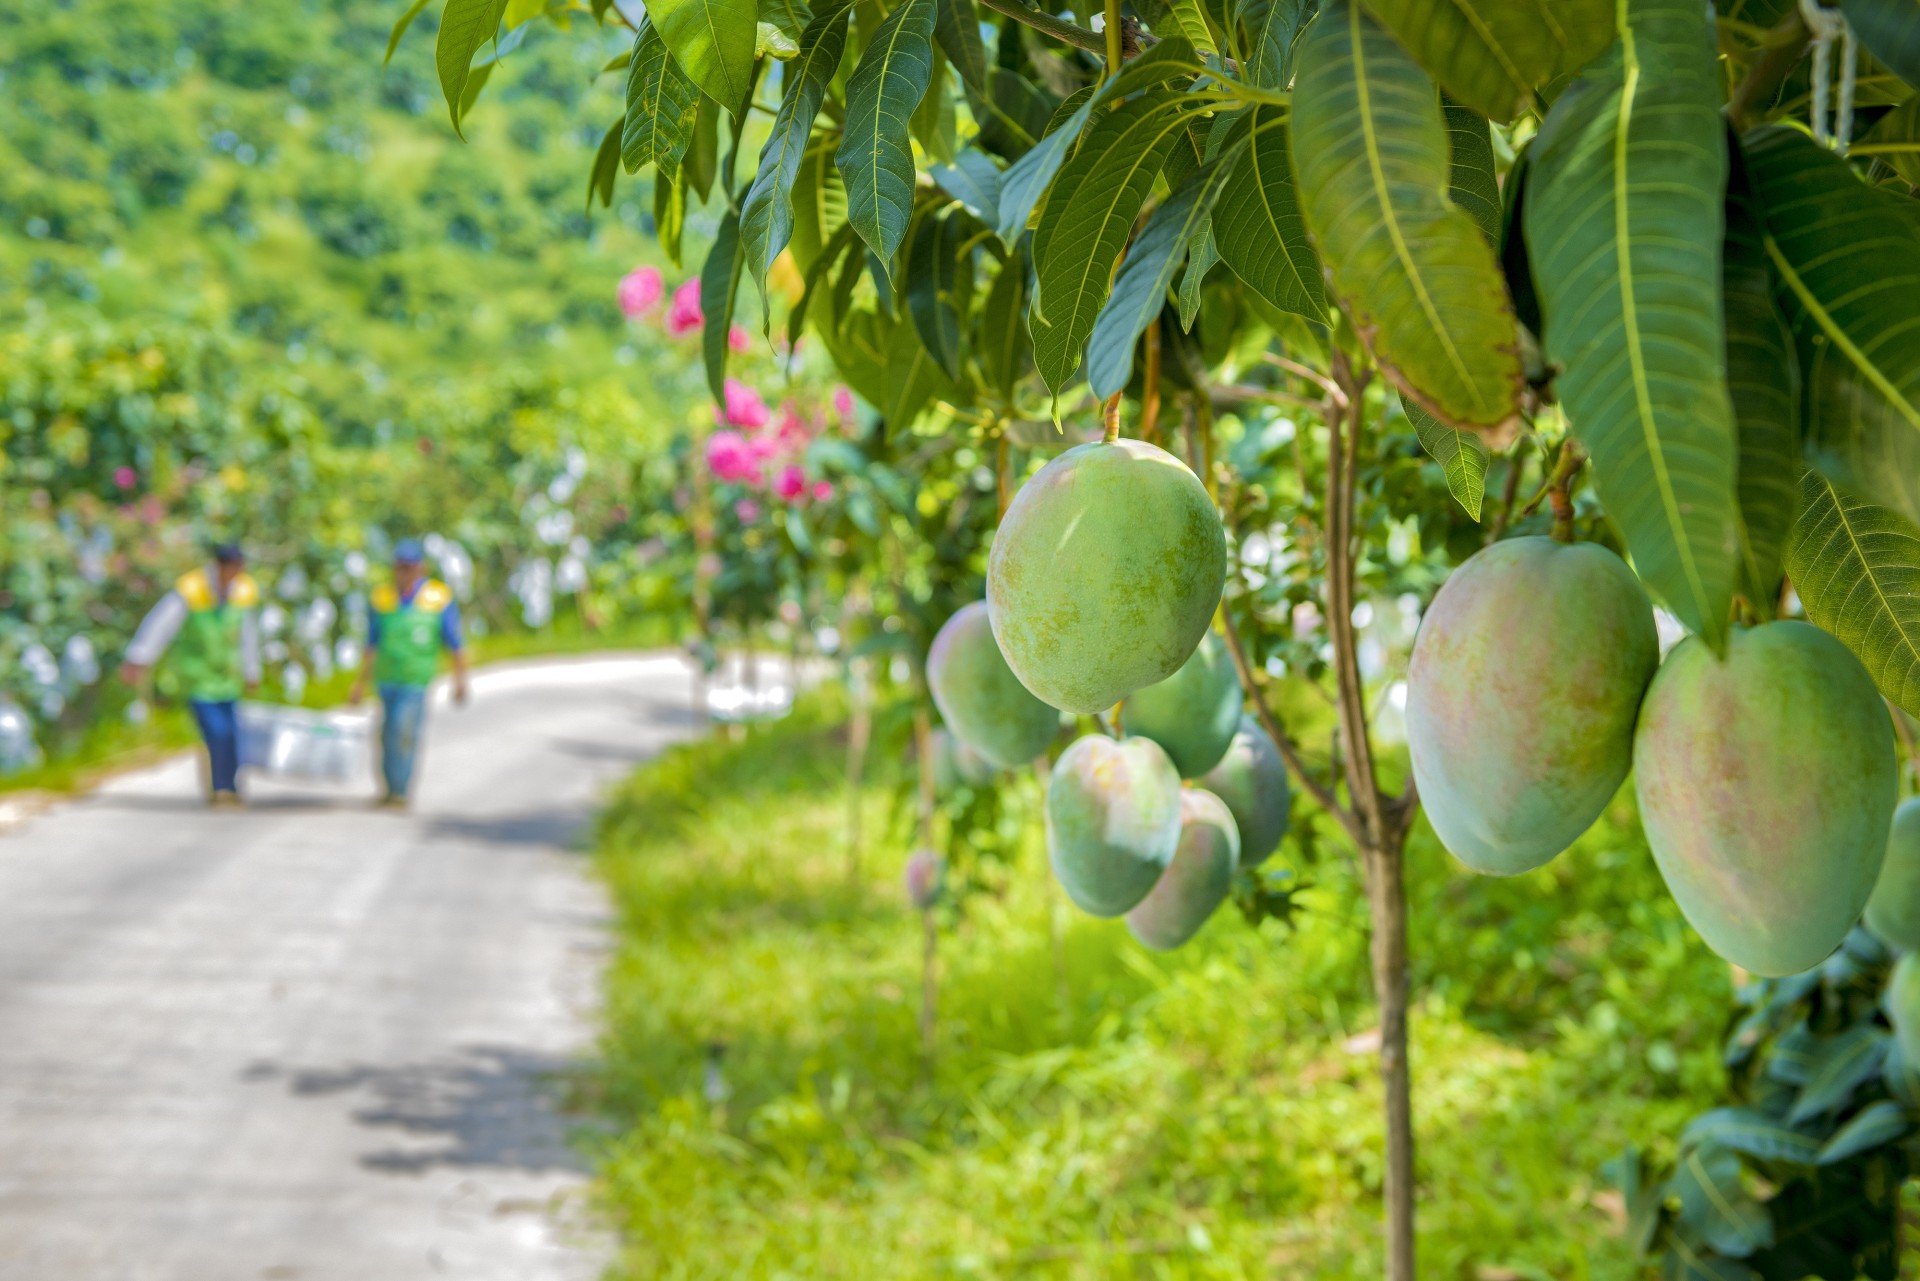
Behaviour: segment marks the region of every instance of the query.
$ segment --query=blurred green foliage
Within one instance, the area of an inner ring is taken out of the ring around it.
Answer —
[[[847,880],[838,697],[826,692],[777,725],[676,749],[634,777],[604,818],[597,857],[619,906],[619,946],[609,974],[609,1023],[591,1101],[611,1119],[600,1188],[626,1243],[618,1275],[647,1278],[945,1276],[1214,1277],[1378,1275],[1379,1107],[1362,896],[1349,860],[1323,817],[1305,814],[1274,861],[1308,882],[1293,929],[1222,912],[1181,952],[1150,955],[1116,922],[1095,922],[1065,908],[1045,871],[1034,781],[1016,778],[1001,794],[1026,836],[1001,874],[953,906],[942,927],[937,1061],[928,1075],[918,1042],[919,930],[897,879],[911,841],[908,815],[889,799],[905,754],[876,746],[868,831],[890,824],[889,852],[861,882]],[[1731,977],[1681,921],[1640,838],[1629,790],[1575,848],[1545,870],[1510,880],[1471,876],[1419,828],[1409,853],[1422,1258],[1437,1278],[1635,1276],[1621,1198],[1599,1172],[1629,1141],[1659,1145],[1720,1096]]]

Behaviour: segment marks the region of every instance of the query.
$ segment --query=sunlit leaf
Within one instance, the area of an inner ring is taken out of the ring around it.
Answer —
[[[1261,105],[1248,113],[1233,131],[1248,134],[1248,143],[1237,161],[1212,222],[1213,241],[1219,255],[1236,276],[1276,308],[1317,319],[1325,317],[1326,303],[1319,260],[1308,236],[1300,206],[1289,150],[1287,112],[1283,108]]]
[[[616,178],[620,169],[621,145],[624,122],[618,119],[609,127],[597,149],[590,173],[585,209],[590,213],[597,195],[603,207],[610,207]]]
[[[653,0],[647,7],[647,17],[659,30],[676,62],[707,96],[733,111],[744,104],[755,55],[759,14],[756,0]]]
[[[435,44],[435,65],[456,134],[461,132],[462,110],[474,55],[497,34],[507,0],[447,0]]]
[[[1549,3],[1505,0],[1365,0],[1372,13],[1454,98],[1497,121],[1506,122],[1533,105],[1537,89],[1578,69],[1602,51],[1615,36],[1615,0],[1553,0]]]
[[[825,246],[847,223],[845,189],[833,160],[838,136],[828,135],[815,138],[807,147],[794,184],[791,201],[794,217],[790,246],[796,265],[802,273],[808,273]]]
[[[744,261],[763,296],[763,321],[769,320],[770,305],[765,301],[767,272],[792,237],[794,221],[792,194],[806,151],[813,123],[844,52],[849,5],[843,1],[831,3],[801,34],[799,55],[783,70],[783,99],[760,155],[758,169],[741,206],[740,231]]]
[[[1294,42],[1312,11],[1312,0],[1240,0],[1238,18],[1247,31],[1247,57],[1243,70],[1245,79],[1250,83],[1272,89],[1285,89],[1292,78]]]
[[[700,297],[704,323],[702,337],[703,359],[708,387],[716,403],[724,405],[724,387],[734,304],[740,280],[742,263],[739,236],[739,216],[730,209],[721,220],[700,276]]]
[[[990,228],[997,225],[1000,200],[1001,173],[988,156],[974,148],[966,148],[955,157],[952,166],[931,166],[929,172],[936,183],[984,225]]]
[[[1631,29],[1561,95],[1531,147],[1524,213],[1532,276],[1543,310],[1546,355],[1564,367],[1556,383],[1572,428],[1593,454],[1595,489],[1623,533],[1639,574],[1685,624],[1717,646],[1724,633],[1738,560],[1735,426],[1724,378],[1725,344],[1721,273],[1727,140],[1719,112],[1721,94],[1712,27],[1695,0],[1638,0],[1630,7]]]
[[[383,59],[383,65],[390,63],[399,43],[414,21],[431,0],[411,0],[408,7],[396,21],[391,30]]]
[[[1402,397],[1401,404],[1423,449],[1441,466],[1452,495],[1476,522],[1480,520],[1484,495],[1485,479],[1490,460],[1488,448],[1477,434],[1449,427],[1435,419],[1412,400]]]
[[[1124,389],[1132,376],[1134,349],[1141,333],[1159,317],[1187,244],[1208,217],[1230,177],[1238,154],[1230,151],[1193,171],[1155,210],[1134,241],[1114,281],[1111,296],[1097,318],[1087,345],[1088,378],[1095,395],[1104,398]]]
[[[929,213],[921,218],[909,240],[905,289],[908,312],[923,345],[950,379],[959,377],[962,352],[960,326],[960,277],[964,268],[957,253],[964,234],[960,217]]]
[[[1169,9],[1172,13],[1182,35],[1195,49],[1216,58],[1219,53],[1218,45],[1200,0],[1167,0]]]
[[[1488,121],[1476,112],[1443,96],[1442,106],[1449,142],[1449,195],[1454,202],[1468,212],[1491,244],[1499,244],[1502,215],[1502,206]]]
[[[926,91],[932,74],[932,38],[937,0],[904,0],[886,19],[866,47],[848,84],[844,132],[836,159],[846,187],[849,219],[878,258],[889,267],[911,221],[915,171],[907,123]]]
[[[1920,717],[1920,527],[1887,508],[1874,506],[1840,490],[1818,472],[1808,470],[1801,480],[1799,513],[1786,550],[1786,567],[1810,620],[1839,638],[1862,662],[1883,694],[1909,713]]]
[[[1810,457],[1830,476],[1864,496],[1920,522],[1920,227],[1901,213],[1896,198],[1860,184],[1845,161],[1793,130],[1769,127],[1748,137],[1745,148],[1767,234],[1764,245],[1782,285],[1778,298],[1799,339],[1808,394],[1805,429]]]
[[[1341,303],[1382,370],[1398,388],[1448,425],[1484,432],[1497,447],[1517,433],[1523,377],[1515,323],[1492,248],[1468,214],[1446,197],[1450,148],[1433,80],[1352,0],[1332,0],[1302,38],[1293,104],[1292,155],[1304,212]],[[1215,225],[1223,255],[1232,264],[1221,225]]]
[[[1849,155],[1870,156],[1884,163],[1910,185],[1920,187],[1920,93],[1881,118],[1863,139],[1850,150]]]
[[[655,164],[668,173],[676,170],[692,137],[701,96],[697,85],[679,68],[658,31],[644,18],[636,38],[626,89],[626,112],[621,143],[621,160],[630,174],[649,164]]]
[[[978,92],[986,88],[988,68],[986,54],[980,31],[980,23],[974,0],[937,0],[935,37],[941,49],[965,85],[971,90]]]

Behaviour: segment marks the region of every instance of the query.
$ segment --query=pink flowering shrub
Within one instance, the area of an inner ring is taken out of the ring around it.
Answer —
[[[781,468],[775,479],[773,488],[776,495],[784,501],[791,503],[800,499],[805,495],[807,488],[804,472],[798,464],[789,463]]]
[[[664,293],[663,277],[659,269],[649,266],[642,266],[636,268],[620,280],[618,288],[618,304],[623,314],[630,319],[639,318],[658,305]]]
[[[129,466],[122,465],[113,472],[113,480],[116,487],[123,491],[132,489],[136,486],[138,479],[137,474],[133,468]]]
[[[752,445],[739,431],[723,430],[715,432],[707,441],[706,454],[708,465],[715,478],[725,483],[757,483],[761,477],[760,463]]]
[[[733,352],[743,353],[751,349],[752,341],[749,332],[740,325],[732,325],[728,333],[728,346]]]
[[[724,413],[716,406],[716,419],[730,426],[755,429],[765,426],[770,418],[770,411],[757,392],[737,379],[727,378],[724,387]]]
[[[698,331],[704,326],[704,316],[700,302],[700,286],[697,277],[688,280],[675,290],[665,318],[665,328],[669,335],[676,337]]]

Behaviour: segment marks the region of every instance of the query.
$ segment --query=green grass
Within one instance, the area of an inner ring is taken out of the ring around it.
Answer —
[[[830,694],[778,725],[678,749],[639,771],[603,819],[597,858],[618,902],[619,943],[607,982],[607,1027],[592,1099],[611,1119],[613,1136],[597,1141],[601,1193],[624,1237],[617,1275],[634,1278],[1379,1276],[1380,1123],[1374,1057],[1358,1046],[1372,1019],[1362,898],[1345,856],[1330,838],[1308,867],[1292,838],[1279,854],[1313,884],[1296,929],[1250,927],[1229,908],[1177,954],[1146,953],[1123,928],[1073,912],[1053,889],[1036,832],[1007,871],[942,921],[937,1060],[929,1076],[918,1043],[920,929],[898,886],[907,839],[893,791],[904,752],[878,751],[889,770],[863,797],[873,844],[858,882],[848,878],[841,738]],[[1422,1275],[1472,1280],[1633,1276],[1599,1167],[1630,1140],[1659,1149],[1716,1094],[1730,975],[1682,924],[1636,831],[1629,792],[1577,847],[1541,873],[1503,882],[1460,872],[1422,827],[1408,855],[1418,1002],[1414,1023]],[[704,1088],[709,1045],[721,1045],[726,1098],[710,1103]],[[1024,779],[1012,803],[1037,820],[1038,788]]]

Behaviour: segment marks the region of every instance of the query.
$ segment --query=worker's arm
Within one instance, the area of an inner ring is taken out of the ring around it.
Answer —
[[[468,664],[458,605],[451,602],[441,614],[441,642],[450,652],[453,670],[453,694],[456,703],[463,704],[467,701],[469,689]]]
[[[370,684],[380,641],[381,615],[376,611],[370,611],[368,637],[360,669],[348,693],[348,704],[356,706],[363,702]]]
[[[176,589],[167,593],[146,615],[127,648],[121,669],[122,678],[129,684],[137,684],[147,671],[159,660],[178,633],[190,612],[185,600]]]

